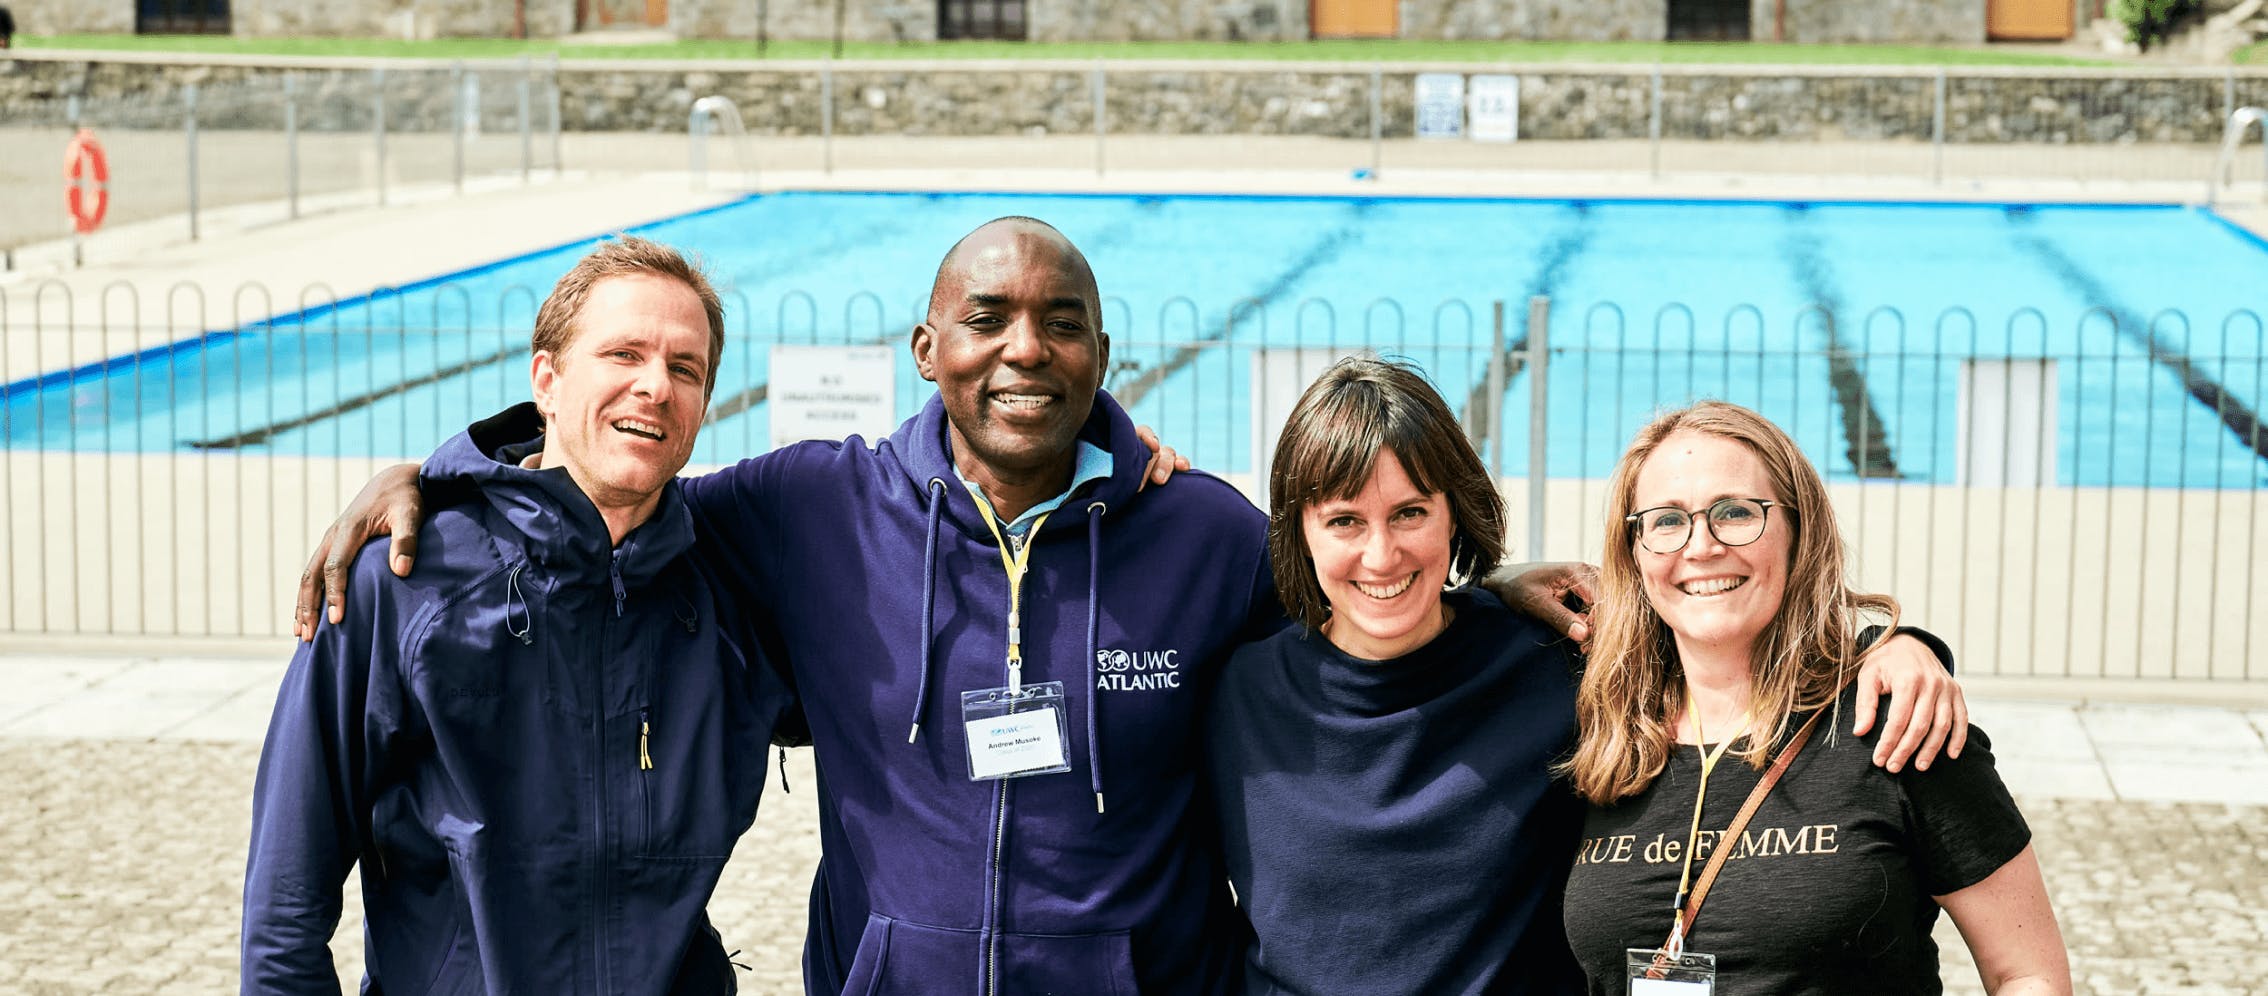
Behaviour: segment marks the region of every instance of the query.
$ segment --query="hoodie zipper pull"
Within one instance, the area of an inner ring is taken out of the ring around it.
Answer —
[[[780,773],[780,784],[783,794],[793,794],[788,781],[786,762],[787,758],[784,747],[778,747],[778,762]]]
[[[654,766],[649,753],[650,727],[648,719],[648,710],[640,709],[639,770],[652,770]]]
[[[610,561],[610,575],[613,587],[615,615],[619,618],[624,614],[624,605],[626,598],[626,592],[619,568],[619,554]]]

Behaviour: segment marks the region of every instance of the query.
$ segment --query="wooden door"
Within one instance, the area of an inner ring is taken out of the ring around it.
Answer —
[[[1398,32],[1397,10],[1398,0],[1311,0],[1310,14],[1311,38],[1394,38]]]
[[[581,19],[583,28],[618,27],[667,27],[667,0],[584,0],[585,16]]]
[[[2072,37],[2074,30],[2074,13],[2072,0],[1987,0],[1987,37],[1993,40],[2064,40]]]

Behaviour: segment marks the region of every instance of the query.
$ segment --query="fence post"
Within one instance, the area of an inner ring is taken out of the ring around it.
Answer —
[[[82,106],[80,93],[71,93],[66,100],[66,119],[70,130],[75,134],[82,122]],[[83,239],[74,223],[71,234],[73,262],[74,267],[83,266]],[[6,268],[9,272],[14,270],[13,250],[11,246],[6,252]]]
[[[1107,130],[1106,111],[1106,73],[1104,61],[1099,57],[1092,72],[1091,87],[1093,106],[1093,120],[1095,139],[1095,170],[1097,177],[1105,173],[1105,139]]]
[[[453,165],[453,181],[455,193],[460,196],[464,193],[465,155],[465,135],[467,128],[467,111],[465,67],[461,61],[452,63],[450,76],[454,112],[451,117],[450,126],[452,137]],[[478,115],[478,107],[471,107],[472,113]]]
[[[1933,155],[1933,183],[1942,185],[1944,181],[1944,149],[1946,134],[1946,108],[1948,83],[1946,69],[1940,65],[1935,72],[1932,133]]]
[[[1529,463],[1528,476],[1529,532],[1528,557],[1541,559],[1545,534],[1546,464],[1548,416],[1549,313],[1550,298],[1539,295],[1530,298],[1527,328],[1526,372],[1530,380],[1531,398]]]
[[[822,173],[832,175],[832,144],[834,109],[832,60],[822,63],[820,77],[821,97]]]
[[[1371,154],[1370,175],[1374,179],[1380,174],[1382,167],[1382,120],[1383,116],[1382,83],[1382,68],[1374,65],[1371,70],[1369,94]]]
[[[560,69],[558,52],[553,52],[550,59],[550,101],[550,134],[553,157],[555,180],[563,174],[562,104],[563,100],[560,83]]]
[[[283,78],[284,122],[286,149],[286,177],[288,217],[295,221],[300,215],[299,197],[300,181],[299,140],[297,122],[296,94],[298,73],[289,71]]]
[[[1649,139],[1650,169],[1651,176],[1658,181],[1661,176],[1662,92],[1662,78],[1661,69],[1658,64],[1653,67],[1650,78],[1650,104],[1648,129]]]
[[[387,200],[386,177],[385,72],[383,67],[373,67],[371,77],[372,87],[373,135],[376,157],[376,185],[378,206],[385,207]]]
[[[1506,306],[1502,299],[1492,302],[1493,313],[1491,342],[1486,372],[1487,400],[1481,416],[1484,420],[1482,437],[1486,446],[1486,460],[1492,482],[1500,478],[1502,470],[1501,440],[1497,438],[1502,422],[1501,406],[1505,383]]]
[[[531,183],[532,179],[532,164],[531,65],[529,57],[522,55],[520,62],[520,71],[517,88],[523,184]]]
[[[194,82],[184,85],[183,94],[185,118],[184,126],[187,157],[186,179],[187,183],[189,237],[192,242],[200,238],[199,219],[199,195],[197,114],[198,86]]]

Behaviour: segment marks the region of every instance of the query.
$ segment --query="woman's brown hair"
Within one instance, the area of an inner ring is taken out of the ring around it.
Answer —
[[[1352,497],[1368,485],[1379,453],[1391,449],[1414,484],[1426,494],[1444,493],[1453,524],[1451,578],[1480,578],[1493,570],[1503,555],[1504,509],[1488,472],[1439,393],[1412,365],[1367,357],[1349,357],[1328,368],[1302,394],[1280,434],[1269,477],[1269,548],[1273,577],[1288,614],[1315,631],[1329,618],[1329,604],[1315,576],[1303,527],[1303,510],[1316,502]]]
[[[1829,706],[1861,649],[1854,646],[1862,613],[1880,614],[1894,627],[1899,607],[1890,596],[1853,591],[1848,582],[1843,544],[1823,480],[1787,434],[1753,410],[1724,402],[1706,401],[1661,416],[1638,432],[1609,479],[1605,544],[1600,573],[1599,604],[1590,612],[1594,633],[1587,649],[1589,660],[1577,697],[1579,745],[1565,768],[1577,793],[1594,804],[1607,804],[1639,793],[1661,773],[1674,744],[1673,720],[1682,704],[1685,690],[1674,637],[1645,595],[1631,524],[1638,471],[1667,437],[1683,432],[1706,434],[1739,443],[1760,459],[1779,503],[1772,510],[1792,531],[1783,602],[1757,639],[1752,660],[1752,714],[1760,721],[1736,755],[1761,768],[1769,748],[1787,735],[1790,715]]]

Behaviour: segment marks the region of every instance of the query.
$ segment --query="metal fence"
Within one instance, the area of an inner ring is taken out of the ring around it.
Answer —
[[[1972,674],[2267,680],[2268,510],[2268,334],[2258,311],[2216,315],[2086,313],[2066,328],[2029,309],[2008,316],[1796,313],[1771,314],[1746,306],[1707,316],[1676,306],[1634,316],[1609,303],[1564,308],[1536,301],[1376,302],[1358,312],[1319,302],[1104,301],[1114,349],[1107,387],[1173,445],[1258,498],[1269,439],[1307,376],[1334,355],[1366,349],[1419,362],[1460,412],[1508,495],[1515,558],[1596,560],[1605,540],[1603,480],[1630,434],[1657,410],[1712,396],[1754,406],[1787,428],[1827,476],[1862,585],[1901,597],[1909,619],[1949,636]],[[145,302],[121,284],[89,301],[48,283],[0,299],[0,369],[38,371],[9,385],[0,443],[0,633],[267,635],[285,631],[290,589],[311,539],[377,466],[421,455],[469,421],[526,396],[526,322],[536,291],[450,303],[443,321],[387,296],[334,308],[323,291],[281,296],[255,284],[210,296],[190,285]],[[890,346],[895,417],[910,415],[930,394],[905,357],[905,331],[920,305],[863,294],[833,302],[798,293],[760,301],[728,296],[728,346],[695,465],[714,466],[769,447],[771,346],[814,343]]]
[[[387,205],[412,188],[463,189],[485,178],[529,180],[537,171],[555,172],[561,163],[559,90],[556,63],[521,62],[507,65],[417,64],[241,73],[139,93],[88,87],[0,106],[0,195],[0,251],[71,236],[73,227],[64,207],[62,151],[78,128],[93,130],[110,163],[107,227],[161,220],[180,222],[176,236],[197,239],[208,212],[255,205],[277,220],[295,219],[310,211]]]

